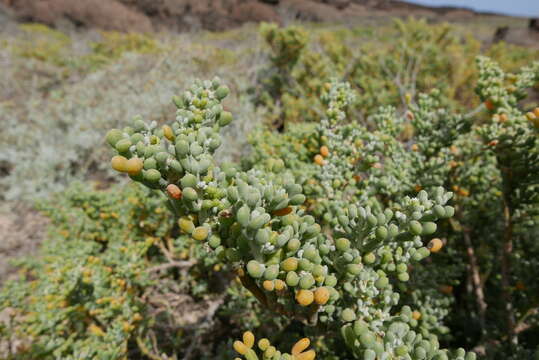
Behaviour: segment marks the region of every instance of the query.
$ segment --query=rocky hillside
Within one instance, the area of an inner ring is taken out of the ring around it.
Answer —
[[[158,31],[163,29],[181,31],[197,29],[222,30],[237,26],[247,22],[269,21],[285,23],[295,20],[337,22],[350,22],[362,17],[374,18],[379,17],[416,15],[444,20],[467,19],[477,16],[473,11],[454,8],[429,8],[400,1],[382,0],[87,0],[83,1],[63,0],[0,0],[0,3],[20,21],[40,22],[50,25],[69,25],[77,27],[93,27],[107,30],[130,31]]]

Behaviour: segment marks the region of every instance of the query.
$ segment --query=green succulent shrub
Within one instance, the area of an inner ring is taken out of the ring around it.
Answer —
[[[309,31],[300,27],[279,27],[273,24],[263,24],[260,28],[261,38],[269,47],[267,66],[261,70],[258,82],[253,90],[256,101],[268,108],[268,121],[279,127],[288,122],[318,121],[324,110],[320,100],[324,90],[324,84],[334,78],[349,82],[357,92],[355,102],[349,109],[357,120],[367,121],[382,103],[405,109],[411,96],[434,89],[441,91],[443,104],[462,111],[478,105],[472,84],[476,82],[478,76],[474,62],[476,56],[482,54],[492,57],[509,71],[515,71],[538,57],[537,50],[499,43],[491,46],[482,43],[468,32],[454,25],[446,24],[429,24],[424,20],[402,20],[396,19],[391,28],[382,28],[373,33],[368,27],[325,29]],[[442,73],[444,81],[439,81]]]
[[[108,131],[105,141],[115,150],[110,166],[139,184],[98,191],[80,183],[41,207],[52,219],[51,233],[39,257],[20,261],[22,279],[8,282],[0,294],[0,304],[10,320],[1,322],[0,343],[10,359],[243,359],[355,359],[470,360],[480,356],[490,359],[519,359],[537,357],[537,284],[539,185],[539,107],[525,96],[539,82],[539,62],[509,74],[488,57],[477,57],[476,73],[478,99],[458,101],[454,83],[444,78],[439,87],[430,82],[449,66],[439,47],[449,30],[410,23],[406,39],[424,50],[432,68],[402,88],[381,91],[396,78],[385,78],[367,91],[357,91],[353,76],[345,83],[324,65],[326,60],[338,71],[347,71],[346,56],[350,55],[348,31],[321,34],[326,46],[323,56],[304,54],[307,41],[301,28],[282,30],[270,25],[262,30],[274,53],[273,66],[258,89],[278,89],[260,95],[258,105],[270,115],[294,114],[284,126],[262,128],[251,135],[252,152],[237,163],[216,161],[216,152],[224,144],[223,130],[238,120],[223,104],[231,90],[218,79],[194,82],[185,92],[173,98],[175,117],[164,126],[137,115],[128,126]],[[207,309],[196,324],[185,324],[177,310],[179,297],[186,294]],[[529,57],[527,52],[507,61],[518,62]],[[386,64],[398,73],[402,63]],[[456,48],[463,44],[446,40]],[[369,104],[369,96],[381,96]]]

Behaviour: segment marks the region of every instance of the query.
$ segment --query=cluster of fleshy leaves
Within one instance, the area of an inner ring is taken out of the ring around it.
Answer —
[[[304,190],[291,173],[280,171],[286,166],[282,158],[270,158],[261,166],[244,172],[227,163],[220,167],[211,157],[219,144],[219,129],[232,121],[232,115],[223,110],[221,103],[228,93],[228,88],[215,79],[211,81],[198,82],[174,100],[177,106],[176,121],[160,128],[135,118],[133,127],[111,130],[107,135],[108,142],[118,153],[112,160],[113,169],[128,173],[132,179],[168,195],[167,204],[177,218],[181,232],[197,241],[206,242],[219,258],[235,266],[242,283],[265,307],[279,314],[294,318],[312,326],[320,323],[342,334],[345,342],[355,356],[362,358],[412,356],[419,359],[447,357],[448,352],[440,349],[436,336],[425,330],[422,335],[414,330],[421,315],[407,307],[398,308],[400,296],[393,284],[409,281],[409,266],[440,250],[443,244],[437,237],[427,241],[437,230],[437,223],[454,215],[454,208],[446,204],[453,196],[438,186],[430,195],[422,189],[416,196],[405,196],[393,203],[369,202],[353,193],[347,175],[365,167],[363,143],[359,129],[347,125],[345,108],[355,98],[348,84],[327,84],[327,94],[323,100],[327,105],[326,115],[316,130],[324,144],[312,161],[317,167],[314,177],[320,186],[317,194],[325,199],[316,205],[324,207],[325,214],[319,222],[310,212]],[[368,168],[381,168],[379,160],[368,158]],[[458,351],[455,358],[465,356]]]

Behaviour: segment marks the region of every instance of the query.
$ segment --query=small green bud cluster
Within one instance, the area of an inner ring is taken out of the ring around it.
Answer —
[[[354,355],[358,358],[368,360],[373,360],[386,357],[399,359],[426,360],[440,360],[445,359],[472,360],[476,359],[475,353],[470,352],[466,353],[463,349],[459,349],[451,353],[449,351],[440,349],[438,339],[434,334],[424,335],[413,330],[417,325],[417,319],[421,317],[420,313],[416,311],[412,311],[410,307],[404,306],[399,313],[384,324],[384,335],[380,336],[379,331],[375,329],[372,322],[368,322],[361,320],[356,320],[352,323],[344,325],[341,330],[343,336],[349,348],[353,349]]]

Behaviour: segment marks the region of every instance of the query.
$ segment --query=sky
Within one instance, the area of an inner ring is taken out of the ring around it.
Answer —
[[[539,17],[539,0],[404,0],[408,2],[432,6],[451,6],[471,8],[478,11],[483,11],[499,13],[509,15],[527,17]]]

